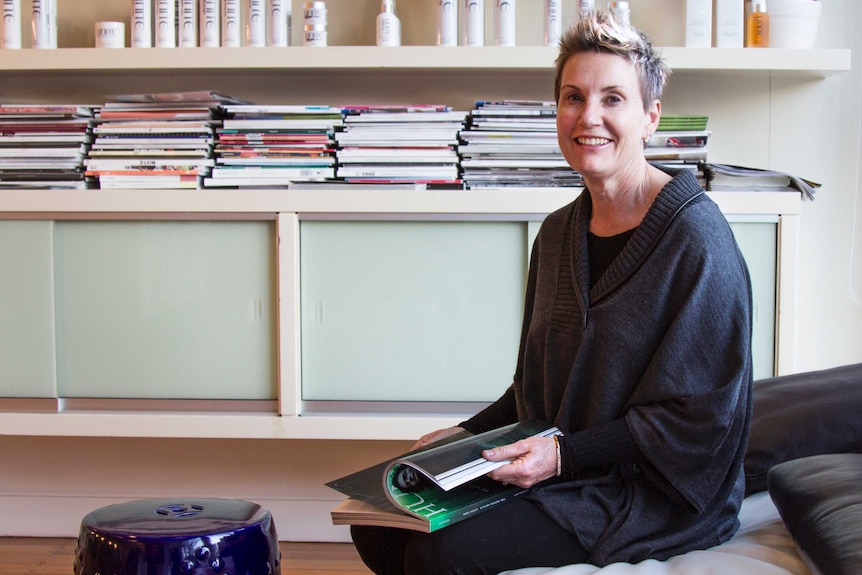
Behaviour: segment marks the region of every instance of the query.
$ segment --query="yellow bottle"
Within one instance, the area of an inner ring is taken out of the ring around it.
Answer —
[[[752,0],[751,12],[748,17],[746,46],[751,47],[759,47],[764,48],[769,46],[769,16],[767,12],[766,0]]]

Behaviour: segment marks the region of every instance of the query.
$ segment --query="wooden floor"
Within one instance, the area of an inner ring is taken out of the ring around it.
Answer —
[[[72,575],[76,540],[63,538],[30,538],[0,537],[0,575]],[[281,542],[280,546],[283,559],[281,575],[340,575],[344,574],[359,575],[368,575],[372,572],[365,568],[351,544],[325,543],[289,543]]]

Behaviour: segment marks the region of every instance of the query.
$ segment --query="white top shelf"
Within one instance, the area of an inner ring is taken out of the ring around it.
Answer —
[[[552,70],[557,53],[557,48],[542,46],[499,47],[462,47],[406,46],[391,48],[372,46],[347,46],[309,47],[298,46],[286,48],[141,48],[109,49],[81,48],[0,50],[0,73],[19,72],[106,72],[140,70],[324,70]],[[660,49],[674,72],[707,71],[771,71],[795,74],[823,76],[850,70],[851,52],[845,49],[810,49],[804,50],[728,48],[693,48],[668,47]]]

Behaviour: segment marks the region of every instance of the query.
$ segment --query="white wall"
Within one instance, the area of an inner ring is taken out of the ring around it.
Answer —
[[[862,202],[860,198],[860,115],[862,111],[862,38],[862,7],[854,0],[825,0],[817,47],[853,48],[853,71],[816,81],[758,75],[709,75],[687,78],[671,85],[664,106],[668,113],[709,113],[715,137],[711,160],[787,170],[822,183],[817,200],[804,205],[801,226],[797,369],[803,371],[862,361]],[[400,452],[408,446],[405,442],[119,439],[0,437],[0,535],[75,536],[81,516],[97,506],[133,498],[163,496],[230,497],[254,499],[273,509],[280,537],[293,540],[347,540],[346,530],[329,526],[327,511],[339,497],[322,483]],[[127,2],[62,0],[60,46],[92,46],[92,21],[112,18],[127,19]],[[658,45],[681,45],[683,0],[643,0],[633,3],[633,21],[651,34]],[[348,21],[331,18],[330,39],[371,45],[377,0],[330,0],[330,15],[349,6],[356,22],[363,13],[365,25],[349,28]],[[405,44],[432,43],[433,3],[402,0],[398,5],[405,29]],[[535,43],[536,32],[522,32],[522,21],[540,31],[536,18],[540,1],[519,2],[519,43]]]

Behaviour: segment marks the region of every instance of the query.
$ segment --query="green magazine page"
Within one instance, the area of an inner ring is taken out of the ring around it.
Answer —
[[[480,477],[446,492],[431,482],[427,482],[421,487],[412,491],[403,491],[396,486],[394,476],[399,472],[399,465],[390,467],[384,480],[384,487],[389,498],[397,508],[428,522],[428,531],[432,532],[465,519],[511,500],[530,490],[512,485],[505,485],[486,477]]]

